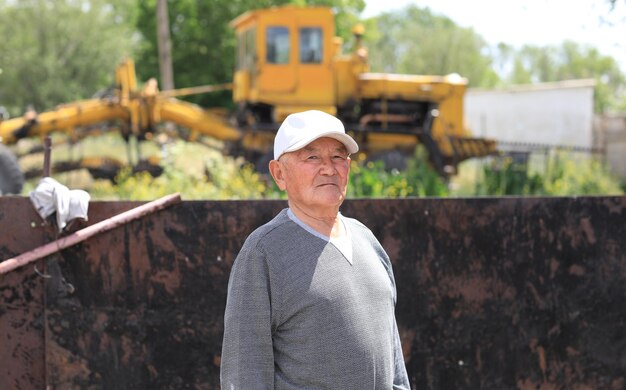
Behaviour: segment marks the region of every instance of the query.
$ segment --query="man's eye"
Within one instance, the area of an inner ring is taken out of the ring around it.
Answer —
[[[308,156],[307,159],[312,160],[318,159],[318,156],[314,155],[310,155],[312,156]]]

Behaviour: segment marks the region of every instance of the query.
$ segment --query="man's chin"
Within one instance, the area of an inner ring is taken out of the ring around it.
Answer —
[[[345,197],[345,194],[343,194],[339,191],[337,191],[333,193],[324,194],[319,197],[320,203],[324,203],[329,205],[336,204],[340,204],[344,201]]]

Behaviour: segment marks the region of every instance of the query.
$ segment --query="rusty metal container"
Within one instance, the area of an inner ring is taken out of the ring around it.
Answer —
[[[372,229],[392,258],[398,290],[397,316],[412,387],[423,389],[568,389],[572,388],[625,389],[626,370],[626,197],[512,198],[349,200],[342,207],[343,214],[359,219]],[[181,388],[218,389],[223,314],[229,269],[247,235],[286,206],[283,201],[187,201],[97,236],[52,256],[0,276],[0,389],[80,389]],[[9,258],[58,238],[52,226],[44,226],[26,197],[0,197],[0,259]],[[136,207],[137,202],[92,202],[88,225]]]

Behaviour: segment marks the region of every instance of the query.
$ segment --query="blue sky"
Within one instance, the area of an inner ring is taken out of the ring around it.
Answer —
[[[409,4],[414,4],[421,7],[429,7],[434,13],[447,16],[460,26],[471,27],[491,44],[502,42],[518,47],[524,44],[540,45],[558,45],[567,39],[583,44],[587,44],[597,48],[602,53],[614,57],[626,73],[626,1],[617,0],[615,10],[609,13],[610,5],[607,0],[366,0],[367,7],[361,16],[366,17],[373,16],[382,12],[402,8]]]

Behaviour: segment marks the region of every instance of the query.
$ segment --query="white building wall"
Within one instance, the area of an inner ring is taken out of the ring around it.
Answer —
[[[502,142],[501,149],[509,149],[506,143],[520,143],[541,144],[589,148],[593,147],[593,97],[595,84],[593,80],[574,80],[528,86],[517,86],[500,90],[491,90],[469,89],[465,100],[465,114],[466,124],[474,136],[492,138]]]

